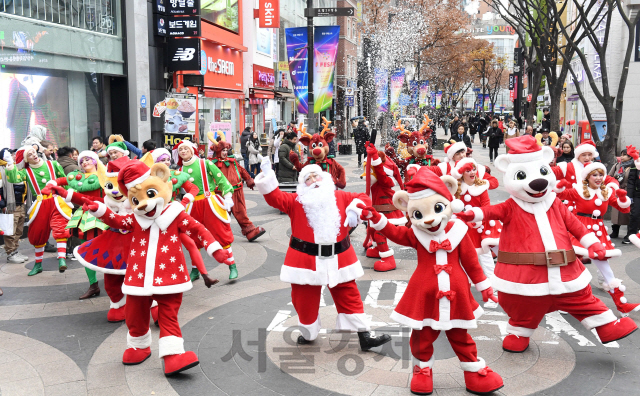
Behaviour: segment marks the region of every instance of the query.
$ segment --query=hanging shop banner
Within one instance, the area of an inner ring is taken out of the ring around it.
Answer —
[[[314,112],[318,113],[331,108],[333,102],[335,65],[338,48],[340,30],[340,26],[318,26],[314,28],[314,66],[313,70],[314,76]]]
[[[298,27],[294,28],[285,28],[285,32],[287,51],[287,55],[289,62],[290,77],[292,81],[296,104],[299,113],[304,114],[308,114],[308,65],[307,48],[308,36],[306,27]]]
[[[484,111],[490,111],[490,96],[489,94],[485,94],[484,97]]]
[[[435,107],[436,109],[440,109],[441,108],[442,100],[442,91],[438,91],[438,92],[436,95],[436,100]]]
[[[431,104],[431,108],[434,109],[435,109],[436,103],[436,92],[432,91],[430,93]]]
[[[172,93],[166,95],[165,104],[166,104],[165,117],[165,123],[164,132],[171,134],[195,134],[196,129],[195,127],[197,115],[197,96],[190,94],[182,94]]]
[[[376,87],[376,102],[378,111],[383,112],[388,112],[388,72],[383,69],[375,69],[374,74],[374,80]]]
[[[409,82],[410,98],[410,105],[414,107],[418,107],[419,97],[419,81],[414,80]]]
[[[169,71],[199,71],[201,68],[201,56],[200,39],[196,38],[177,38],[168,40],[168,46],[167,50],[168,54],[168,65]]]
[[[399,97],[404,83],[405,69],[403,68],[398,68],[391,74],[390,78],[391,112],[399,111]]]
[[[154,0],[155,12],[170,15],[198,15],[200,11],[200,0]]]
[[[259,28],[280,28],[280,21],[279,8],[280,10],[279,0],[259,0],[258,15],[259,13]]]
[[[429,80],[420,82],[420,86],[419,91],[420,89],[419,97],[420,95],[419,102],[419,107],[422,108],[426,107],[428,104]]]

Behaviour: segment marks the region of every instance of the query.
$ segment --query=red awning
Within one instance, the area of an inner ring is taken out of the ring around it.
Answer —
[[[237,99],[243,100],[245,97],[243,91],[232,91],[216,89],[206,89],[205,87],[204,91],[205,97],[214,98]]]
[[[263,90],[254,88],[250,90],[250,98],[273,99],[274,99],[274,94],[273,90]]]

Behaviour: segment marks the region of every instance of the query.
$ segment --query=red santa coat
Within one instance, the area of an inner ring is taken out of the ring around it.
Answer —
[[[582,180],[581,175],[584,165],[575,158],[570,162],[562,162],[552,168],[557,180],[559,181],[564,179],[572,183]],[[606,175],[604,182],[608,187],[615,189],[619,188],[619,184],[617,180],[613,177]]]
[[[614,191],[611,187],[607,187],[607,199],[604,198],[600,189],[595,190],[588,188],[590,197],[585,199],[583,186],[574,184],[572,188],[567,189],[558,195],[559,198],[575,202],[575,209],[573,213],[576,214],[577,219],[585,225],[587,229],[593,231],[606,250],[606,257],[614,257],[621,256],[621,251],[613,245],[608,234],[608,231],[604,225],[602,218],[596,218],[603,216],[610,205],[623,213],[629,213],[631,202],[628,196],[623,203],[618,198]],[[588,250],[583,247],[577,239],[572,237],[571,240],[577,254],[588,257]],[[588,217],[582,216],[579,214],[586,214],[594,217]]]
[[[286,254],[284,264],[281,269],[280,279],[285,282],[302,285],[326,285],[333,287],[338,284],[354,280],[365,274],[352,245],[347,250],[332,257],[315,257],[289,247]],[[308,242],[317,243],[314,235],[314,231],[309,224],[302,204],[297,200],[298,194],[294,193],[284,193],[278,187],[278,182],[273,172],[266,175],[261,174],[255,179],[257,188],[264,196],[266,202],[271,206],[289,215],[291,223],[292,237]],[[364,194],[335,190],[336,203],[340,214],[340,228],[335,242],[341,241],[349,236],[350,228],[343,226],[346,218],[345,212],[348,208],[361,212],[355,207],[359,202],[369,206],[372,201]]]
[[[469,233],[470,238],[478,254],[488,253],[491,246],[498,246],[500,234],[502,230],[502,222],[493,220],[488,220],[474,223],[467,223],[470,228]],[[471,210],[474,208],[486,207],[491,205],[488,192],[489,186],[488,182],[482,185],[468,185],[462,181],[461,186],[460,198],[465,205],[465,210]]]
[[[587,248],[598,241],[597,237],[586,228],[556,197],[555,193],[550,193],[542,202],[534,204],[526,202],[512,196],[505,202],[492,206],[472,209],[475,214],[473,221],[492,220],[502,220],[503,226],[499,246],[499,251],[514,252],[542,252],[562,249],[567,250],[572,249],[570,234],[579,240],[581,244]],[[561,267],[552,267],[533,265],[515,265],[498,262],[495,269],[495,277],[492,281],[494,287],[499,291],[511,294],[530,296],[556,295],[575,292],[584,289],[591,281],[591,274],[578,259]]]
[[[205,228],[205,227],[186,213],[184,206],[177,202],[173,202],[166,207],[158,218],[151,219],[131,213],[123,215],[115,214],[103,204],[93,214],[101,219],[111,227],[130,231],[131,242],[124,283],[122,287],[122,292],[129,295],[148,296],[159,294],[167,294],[180,293],[190,290],[192,286],[181,245],[180,234],[185,234],[200,241],[210,255],[222,247]]]
[[[392,320],[417,330],[427,327],[437,330],[449,330],[453,328],[471,329],[477,327],[476,319],[483,315],[483,310],[475,300],[470,292],[467,274],[475,284],[479,292],[490,287],[490,283],[482,271],[471,241],[467,234],[468,226],[460,220],[453,220],[448,223],[444,232],[434,236],[414,227],[410,228],[391,225],[383,214],[381,222],[371,225],[389,239],[401,245],[412,247],[417,250],[418,264],[408,283],[405,293],[390,316]],[[443,243],[449,241],[449,250],[437,249],[434,245]]]
[[[371,175],[371,196],[373,205],[393,205],[393,196],[395,192],[392,187],[400,185],[402,189],[402,181],[398,170],[397,179],[395,172],[398,168],[395,165],[395,171],[393,162],[388,158],[383,162],[381,157],[371,162],[373,168],[376,176]],[[406,219],[402,211],[396,210],[385,214],[388,219],[392,220],[392,224],[403,225],[406,223]]]

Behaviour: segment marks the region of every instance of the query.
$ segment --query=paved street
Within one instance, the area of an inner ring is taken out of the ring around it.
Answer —
[[[5,295],[0,298],[0,391],[2,396],[23,395],[110,395],[322,395],[409,395],[410,363],[409,330],[390,321],[389,315],[400,298],[416,265],[415,252],[394,245],[399,269],[386,273],[373,272],[374,259],[367,259],[361,246],[365,233],[362,225],[351,236],[366,273],[357,283],[376,332],[387,332],[393,336],[392,343],[380,351],[363,353],[359,351],[356,335],[323,332],[314,345],[295,346],[296,334],[291,332],[298,321],[291,302],[289,285],[279,281],[279,274],[290,236],[289,218],[266,205],[259,192],[245,190],[249,215],[253,222],[264,227],[268,232],[256,242],[248,243],[241,235],[239,227],[232,221],[236,241],[233,245],[240,275],[238,281],[228,282],[228,268],[205,257],[209,272],[222,282],[208,290],[200,280],[184,296],[180,317],[186,349],[196,351],[201,365],[171,379],[164,378],[157,350],[158,328],[152,325],[152,357],[141,365],[124,367],[121,362],[127,331],[125,324],[111,324],[105,319],[109,304],[100,275],[101,297],[83,301],[77,299],[89,286],[84,269],[77,261],[70,261],[69,271],[59,274],[54,254],[45,254],[43,274],[33,277],[25,276],[34,263],[0,265],[0,283]],[[548,315],[534,334],[530,348],[523,354],[504,353],[501,348],[507,317],[497,304],[487,303],[478,328],[470,332],[478,345],[480,356],[504,378],[505,386],[501,391],[504,395],[622,395],[637,394],[640,374],[640,332],[607,347],[599,343],[595,334],[584,329],[576,319],[556,312]],[[436,395],[466,395],[462,371],[446,339],[442,334],[436,343],[434,374]],[[640,301],[640,251],[632,245],[619,245],[624,255],[611,261],[614,272],[627,286],[627,296],[630,302]],[[364,191],[364,182],[359,177],[355,155],[337,157],[347,170],[349,191]],[[324,290],[321,311],[321,323],[330,329],[335,323],[335,309],[328,290]],[[611,298],[597,287],[594,265],[587,265],[593,276],[594,293],[616,312]],[[474,157],[481,163],[488,164],[488,151],[475,143]],[[493,204],[508,198],[506,192],[500,188],[490,192]],[[24,239],[19,250],[33,259],[33,250]],[[640,322],[640,313],[632,313],[631,318]]]

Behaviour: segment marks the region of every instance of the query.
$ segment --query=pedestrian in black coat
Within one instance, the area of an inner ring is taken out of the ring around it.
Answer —
[[[627,227],[627,233],[622,242],[623,244],[627,244],[631,243],[629,239],[630,236],[636,234],[640,228],[640,172],[637,166],[637,161],[632,166],[631,164],[627,182],[626,189],[628,197],[631,199],[631,207],[629,215],[630,216],[629,223]]]
[[[354,133],[355,146],[358,159],[358,167],[362,167],[362,154],[366,159],[366,151],[365,146],[366,142],[370,140],[370,135],[368,129],[366,128],[364,119],[356,119],[352,121],[352,126],[356,127],[355,128]]]
[[[456,132],[452,134],[451,138],[457,142],[463,142],[468,148],[472,148],[471,140],[469,136],[469,135],[466,134],[466,127],[462,124],[460,124]]]
[[[490,149],[490,162],[493,163],[494,158],[498,157],[498,148],[499,148],[504,136],[503,130],[499,128],[498,120],[494,119],[491,123],[491,126],[487,132],[489,151]]]

